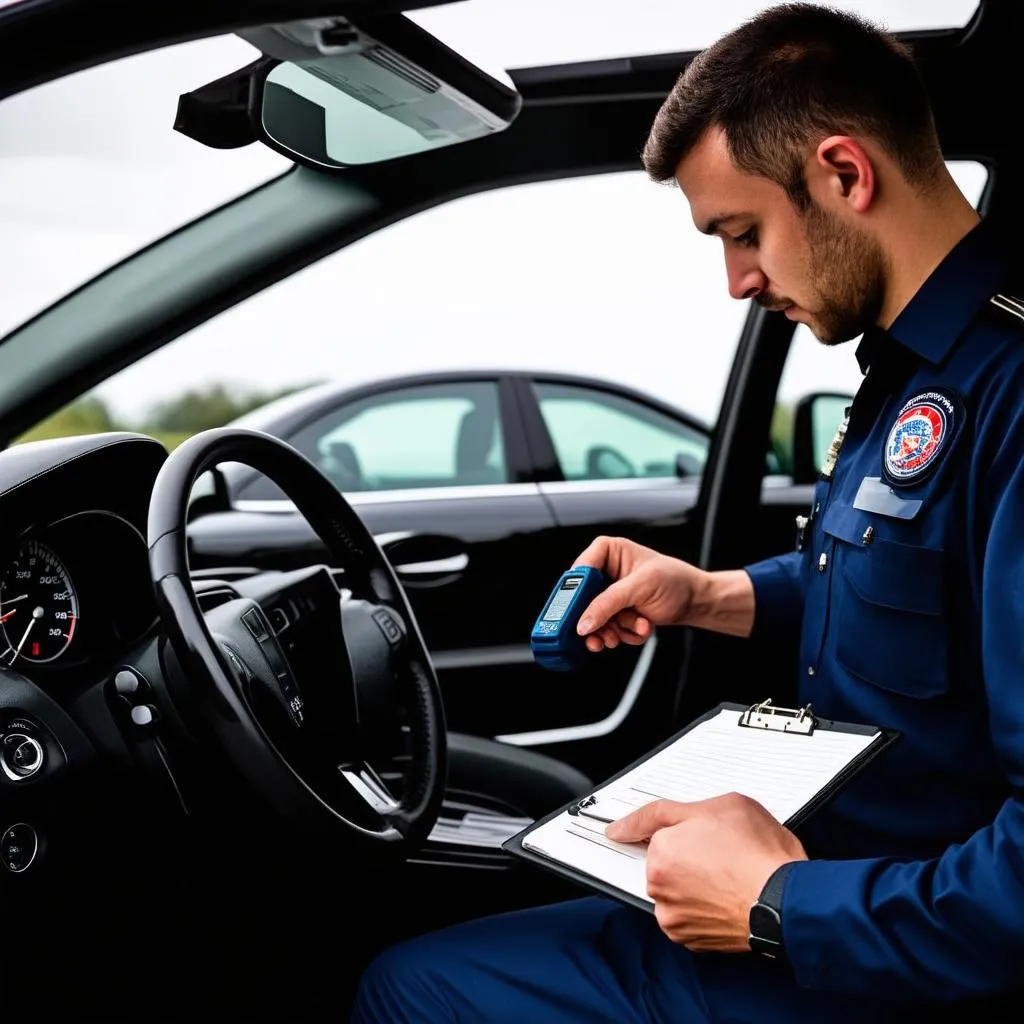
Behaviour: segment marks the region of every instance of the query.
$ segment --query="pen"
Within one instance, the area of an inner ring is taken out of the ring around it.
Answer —
[[[606,824],[612,823],[615,819],[604,817],[586,809],[596,804],[596,798],[592,795],[582,799],[568,809],[570,814],[577,816],[582,816]]]

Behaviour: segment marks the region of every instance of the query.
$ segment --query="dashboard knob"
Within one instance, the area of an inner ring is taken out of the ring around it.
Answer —
[[[129,697],[137,693],[141,685],[139,677],[133,671],[126,669],[122,669],[116,673],[114,681],[115,690],[120,696]]]
[[[159,719],[159,711],[153,704],[144,704],[133,707],[131,711],[131,717],[132,721],[136,726],[144,728],[154,725]]]
[[[35,775],[44,765],[45,751],[41,744],[33,737],[21,732],[7,733],[0,744],[0,766],[7,777],[12,781],[23,781]]]

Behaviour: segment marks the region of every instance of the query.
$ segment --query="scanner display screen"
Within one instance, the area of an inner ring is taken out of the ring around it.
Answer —
[[[574,576],[566,578],[550,603],[542,621],[559,621],[564,615],[570,604],[574,591],[579,587],[582,578],[578,576]]]

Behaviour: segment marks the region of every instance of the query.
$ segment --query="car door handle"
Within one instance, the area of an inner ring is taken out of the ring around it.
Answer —
[[[396,564],[392,567],[400,576],[416,578],[444,576],[460,574],[465,571],[469,563],[469,556],[465,552],[445,558]]]

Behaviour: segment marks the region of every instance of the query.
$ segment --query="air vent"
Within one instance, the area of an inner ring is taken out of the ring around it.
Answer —
[[[230,586],[222,581],[208,580],[193,580],[193,586],[201,610],[205,612],[233,600],[238,599],[240,595]]]

